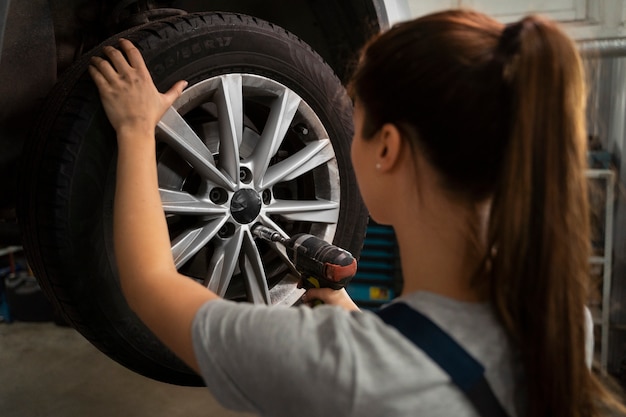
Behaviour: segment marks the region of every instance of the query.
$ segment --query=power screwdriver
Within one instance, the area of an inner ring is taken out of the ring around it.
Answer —
[[[356,273],[357,263],[353,256],[347,251],[331,244],[313,235],[303,233],[297,234],[288,239],[283,237],[277,232],[265,226],[259,224],[252,227],[252,233],[256,236],[265,240],[282,244],[286,249],[288,257],[293,263],[297,271],[301,274],[303,288],[331,288],[337,290],[344,288]]]

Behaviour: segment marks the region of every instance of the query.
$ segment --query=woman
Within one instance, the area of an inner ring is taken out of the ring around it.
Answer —
[[[406,22],[373,39],[364,49],[350,85],[355,104],[352,158],[361,193],[374,220],[393,226],[398,240],[405,285],[401,300],[430,318],[485,367],[488,384],[509,416],[597,416],[602,405],[616,403],[585,366],[585,305],[588,289],[589,224],[585,177],[585,93],[581,63],[574,44],[551,22],[533,16],[507,26],[472,11],[448,11]],[[123,290],[131,307],[159,338],[203,377],[215,396],[226,406],[267,415],[444,416],[476,416],[477,412],[444,372],[408,340],[373,314],[359,312],[344,291],[309,290],[304,300],[322,299],[328,305],[313,309],[258,306],[219,300],[216,294],[177,273],[171,255],[167,229],[160,202],[155,164],[154,127],[162,115],[187,84],[180,81],[163,95],[156,90],[139,52],[129,41],[120,40],[120,50],[107,46],[104,51],[111,62],[95,57],[89,69],[118,138],[119,150],[114,223],[115,248]]]

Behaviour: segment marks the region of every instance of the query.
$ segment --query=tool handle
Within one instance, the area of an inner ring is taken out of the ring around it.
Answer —
[[[356,273],[357,263],[353,256],[347,251],[331,244],[315,236],[308,234],[298,234],[286,241],[287,253],[294,263],[295,267],[301,272],[303,279],[303,287],[308,288],[316,287],[321,288],[328,287],[337,290],[345,287]]]

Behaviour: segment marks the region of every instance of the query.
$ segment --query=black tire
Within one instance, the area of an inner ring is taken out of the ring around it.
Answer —
[[[103,45],[116,43],[112,38],[75,64],[62,79],[50,96],[34,135],[25,148],[19,209],[22,236],[29,261],[47,295],[66,320],[102,351],[121,364],[150,378],[179,385],[201,385],[201,380],[158,341],[129,309],[120,291],[112,245],[112,214],[116,153],[115,135],[102,109],[96,89],[86,72],[89,56],[99,54]],[[291,124],[296,125],[297,118],[317,117],[328,135],[334,158],[295,179],[289,178],[281,188],[277,186],[262,196],[268,204],[284,194],[294,193],[293,199],[315,200],[333,193],[318,184],[339,184],[335,224],[302,221],[297,214],[289,221],[270,211],[260,222],[269,219],[289,234],[304,231],[322,236],[358,255],[363,241],[367,217],[350,164],[351,104],[342,86],[331,70],[307,45],[285,30],[255,18],[236,14],[204,13],[176,17],[139,27],[122,34],[140,49],[158,87],[163,91],[182,78],[190,82],[187,92],[205,80],[230,74],[242,74],[242,80],[260,80],[265,87],[282,86],[298,95],[314,114],[298,113]],[[164,166],[164,188],[191,194],[188,183],[198,182],[193,174],[183,169],[168,179],[168,172],[177,170],[176,153],[169,145],[160,143],[158,163]],[[258,252],[266,272],[265,278],[271,291],[279,283],[294,286],[289,270],[269,246],[255,241],[254,253]],[[298,151],[303,134],[320,135],[309,126],[291,126],[277,155],[289,156]],[[206,248],[181,265],[181,271],[200,280],[210,263]],[[199,222],[198,216],[190,220],[178,212],[169,226],[172,236]],[[235,276],[225,296],[232,299],[246,298],[246,292]],[[259,121],[249,119],[247,112],[244,128],[249,136],[258,138]],[[263,101],[255,96],[246,108],[262,107]],[[190,118],[198,117],[193,110],[183,114]],[[269,163],[273,166],[278,162],[275,158]],[[242,230],[248,225],[234,225]]]

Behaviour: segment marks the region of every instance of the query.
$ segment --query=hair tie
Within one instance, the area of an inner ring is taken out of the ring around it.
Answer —
[[[505,27],[501,34],[497,48],[500,53],[505,57],[509,57],[514,55],[518,52],[520,45],[520,35],[524,27],[524,20],[520,20],[520,21],[508,24]]]
[[[517,60],[515,57],[519,51],[521,43],[521,33],[524,28],[525,20],[520,20],[520,21],[508,24],[505,27],[501,34],[496,50],[495,57],[502,65],[502,73],[503,79],[510,82],[514,74]]]

